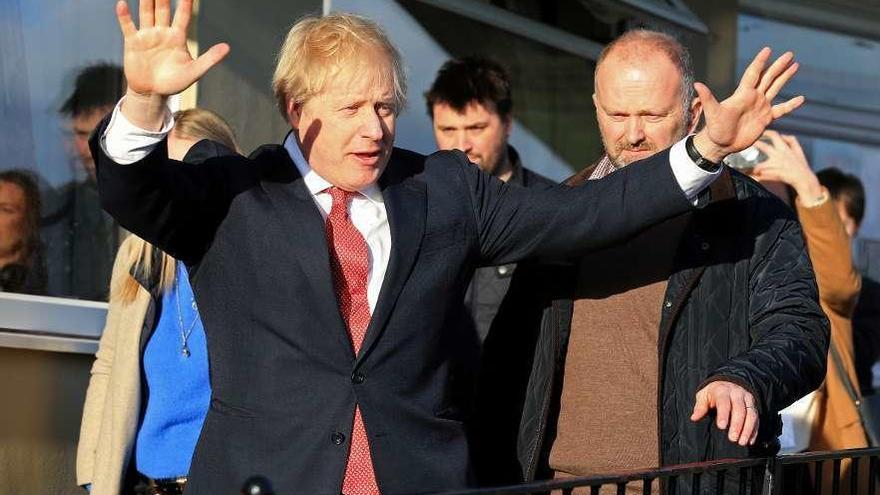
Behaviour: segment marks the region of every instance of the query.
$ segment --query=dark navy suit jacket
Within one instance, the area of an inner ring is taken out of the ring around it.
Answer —
[[[395,148],[379,184],[386,205],[392,240],[391,256],[376,307],[359,355],[355,356],[334,295],[322,217],[287,152],[278,145],[263,146],[250,157],[215,157],[198,166],[169,160],[164,140],[148,157],[132,165],[117,165],[104,155],[93,136],[102,205],[121,225],[190,265],[190,274],[207,334],[213,394],[211,404],[194,457],[187,494],[211,494],[235,492],[245,478],[258,473],[271,479],[277,493],[339,494],[345,467],[355,404],[360,403],[380,490],[385,494],[426,492],[467,487],[473,479],[464,422],[470,406],[479,345],[461,301],[476,266],[504,264],[535,256],[572,254],[624,240],[646,226],[692,208],[673,177],[666,151],[646,162],[576,188],[560,186],[541,191],[509,187],[477,169],[461,152],[440,152],[427,156]]]

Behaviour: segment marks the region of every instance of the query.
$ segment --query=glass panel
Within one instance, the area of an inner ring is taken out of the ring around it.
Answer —
[[[0,3],[0,86],[5,92],[0,104],[4,117],[0,122],[3,161],[0,167],[0,229],[0,290],[103,300],[106,296],[112,263],[120,233],[111,219],[100,210],[94,180],[81,156],[83,139],[111,106],[78,114],[76,130],[70,116],[62,113],[61,108],[73,89],[77,73],[88,64],[120,61],[122,45],[112,3],[101,0],[80,0],[76,2],[58,2],[54,0],[8,0]],[[27,194],[32,181],[40,192],[36,195]],[[110,99],[115,101],[121,88],[117,82]],[[92,85],[92,92],[106,91]],[[12,174],[10,170],[19,170],[24,174]],[[39,202],[27,200],[38,195]]]

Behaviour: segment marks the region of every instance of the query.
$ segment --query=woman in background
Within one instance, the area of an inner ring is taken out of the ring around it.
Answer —
[[[40,196],[36,180],[29,172],[18,170],[0,171],[0,291],[34,294],[44,294],[46,289],[46,274],[39,231],[40,227]]]
[[[813,172],[799,143],[795,137],[768,131],[765,135],[769,143],[759,141],[754,145],[769,158],[755,167],[753,176],[797,210],[815,274],[822,308],[830,321],[831,335],[826,379],[816,393],[817,408],[808,451],[821,451],[868,447],[868,440],[856,402],[861,399],[859,383],[855,372],[852,327],[852,317],[861,287],[861,278],[852,261],[851,243],[859,225],[841,207],[842,199],[830,180],[826,185],[822,179],[834,175],[823,171],[817,174]],[[840,493],[858,493],[850,490],[849,459],[841,462],[841,480]],[[831,463],[826,462],[823,474],[823,488],[820,493],[830,493],[832,478]],[[867,469],[861,469],[860,494],[867,491]],[[793,199],[788,194],[792,189],[796,195]],[[840,358],[835,361],[834,352]],[[855,397],[850,395],[850,387]]]
[[[122,244],[117,254],[110,285],[110,304],[106,323],[92,369],[84,407],[77,457],[77,482],[95,495],[116,495],[120,493],[161,494],[182,494],[197,439],[209,406],[210,390],[205,335],[185,265],[134,235],[130,235]],[[168,137],[168,157],[191,163],[200,163],[214,156],[234,153],[237,148],[232,131],[223,119],[208,110],[192,109],[176,113],[174,128]]]

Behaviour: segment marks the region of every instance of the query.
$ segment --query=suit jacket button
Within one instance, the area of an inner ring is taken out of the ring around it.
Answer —
[[[356,384],[360,384],[364,382],[365,380],[365,376],[360,373],[357,372],[353,373],[351,378],[352,382]]]
[[[335,445],[342,445],[345,441],[345,435],[339,432],[333,432],[331,435],[331,442]]]

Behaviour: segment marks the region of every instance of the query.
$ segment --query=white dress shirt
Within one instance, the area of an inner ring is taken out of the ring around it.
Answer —
[[[374,311],[387,267],[391,248],[391,236],[384,202],[378,186],[374,184],[360,191],[360,195],[355,196],[349,206],[349,214],[354,225],[364,236],[370,251],[370,268],[368,286],[368,300],[371,312]],[[174,123],[171,111],[167,110],[161,131],[147,131],[134,126],[119,112],[124,96],[114,110],[109,124],[101,138],[100,144],[107,155],[117,163],[125,165],[133,163],[145,157],[173,128]],[[720,171],[708,172],[696,166],[687,153],[683,139],[672,146],[670,153],[670,165],[675,178],[687,198],[695,204],[699,193],[719,175]],[[285,139],[284,146],[301,175],[319,210],[325,219],[330,211],[332,200],[326,189],[332,185],[315,172],[305,159],[292,133]]]

